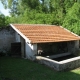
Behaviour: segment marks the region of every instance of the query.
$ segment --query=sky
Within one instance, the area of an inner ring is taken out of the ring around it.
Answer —
[[[4,8],[1,2],[0,3],[0,12],[4,14],[5,16],[9,16],[9,9],[4,9]]]

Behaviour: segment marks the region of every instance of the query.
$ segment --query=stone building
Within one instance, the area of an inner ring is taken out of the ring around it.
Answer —
[[[80,66],[80,56],[66,60],[61,61],[59,62],[53,59],[57,58],[64,57],[68,55],[71,55],[72,54],[76,56],[79,50],[79,43],[80,37],[77,35],[64,28],[61,26],[51,25],[35,24],[10,24],[10,30],[9,32],[4,30],[2,31],[0,31],[0,50],[4,50],[4,48],[8,50],[9,50],[11,46],[11,50],[14,55],[15,54],[20,53],[20,56],[23,58],[32,60],[36,60],[43,64],[45,64],[52,68],[53,68],[59,71],[62,70],[69,68],[73,68],[78,67]],[[16,50],[17,52],[15,52]]]
[[[64,55],[63,56],[71,54],[76,54],[76,52],[79,48],[79,41],[80,37],[77,35],[62,27],[63,26],[47,25],[31,24],[10,24],[10,25],[15,32],[15,41],[16,43],[19,42],[21,43],[21,57],[26,58],[33,60],[37,59],[36,58],[36,56],[48,56],[53,55],[60,56]]]

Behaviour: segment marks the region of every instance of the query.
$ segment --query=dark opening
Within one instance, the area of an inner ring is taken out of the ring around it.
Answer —
[[[72,54],[70,55],[69,55],[57,58],[53,58],[52,60],[60,61],[72,58],[76,57],[78,57]]]
[[[53,43],[50,43],[38,44],[38,55],[45,56],[53,55],[57,54],[64,53],[68,52],[67,42],[57,42]]]
[[[17,56],[21,56],[21,43],[19,42],[17,43],[11,43],[11,54]]]

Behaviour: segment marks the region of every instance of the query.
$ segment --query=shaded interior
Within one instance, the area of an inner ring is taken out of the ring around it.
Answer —
[[[47,56],[54,55],[62,53],[64,53],[68,52],[67,42],[57,42],[53,43],[48,43],[38,44],[38,53],[37,54],[41,56]]]
[[[67,42],[62,42],[48,43],[44,43],[38,44],[38,51],[37,55],[45,57],[48,56],[53,56],[67,53],[69,52],[71,47],[69,49],[69,44],[68,46],[69,41]],[[67,55],[54,58],[50,58],[50,59],[58,61],[60,61],[72,58],[76,57],[78,57],[73,54],[69,54]],[[74,46],[74,42],[73,41],[71,45]]]

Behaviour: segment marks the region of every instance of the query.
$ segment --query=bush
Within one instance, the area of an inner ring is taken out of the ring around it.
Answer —
[[[6,56],[6,53],[2,52],[0,52],[0,56]]]
[[[7,56],[11,56],[11,54],[12,56],[11,51],[7,51]]]

